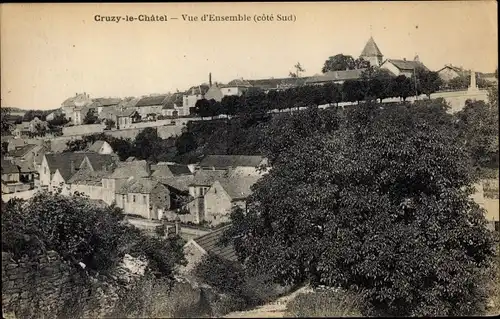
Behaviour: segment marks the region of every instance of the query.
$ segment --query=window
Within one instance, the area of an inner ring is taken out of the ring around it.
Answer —
[[[214,188],[214,194],[217,194],[217,190],[218,189]]]
[[[133,202],[136,202],[136,196],[134,194],[132,200],[133,198]]]
[[[143,195],[143,204],[146,204],[146,195]]]
[[[47,167],[44,167],[44,174],[47,174]]]
[[[126,201],[126,196],[124,195],[122,195],[122,202],[125,203]]]
[[[102,184],[103,182],[103,188],[107,188],[107,185],[106,180],[103,180]]]

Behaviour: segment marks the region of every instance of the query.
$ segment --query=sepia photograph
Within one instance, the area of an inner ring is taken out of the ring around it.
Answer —
[[[500,315],[500,245],[498,79],[498,3],[492,0],[434,1],[89,3],[0,3],[2,319],[150,318],[444,317]]]

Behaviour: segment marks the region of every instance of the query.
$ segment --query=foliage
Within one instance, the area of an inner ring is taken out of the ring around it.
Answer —
[[[362,294],[367,307],[363,314],[374,315],[464,315],[482,313],[485,303],[484,274],[492,255],[492,240],[481,209],[470,199],[472,179],[468,157],[457,138],[451,115],[445,113],[446,106],[427,101],[410,108],[404,105],[381,109],[369,103],[347,110],[336,130],[304,137],[276,156],[272,170],[253,186],[254,193],[248,198],[246,212],[236,210],[231,214],[232,224],[228,233],[236,237],[234,244],[239,257],[251,274],[267,273],[280,284],[293,284],[308,280],[312,283],[342,288]]]
[[[473,160],[473,164],[478,170],[479,174],[483,175],[482,170],[489,168],[498,168],[499,164],[499,152],[498,135],[499,131],[498,124],[498,107],[484,103],[483,101],[466,101],[466,105],[463,109],[456,113],[457,123],[457,128],[460,133],[460,137]]]
[[[110,119],[106,119],[105,122],[106,130],[111,130],[111,129],[116,127],[116,122],[114,120]]]
[[[39,193],[28,201],[12,200],[2,206],[2,244],[3,250],[11,252],[16,256],[28,255],[33,256],[41,252],[49,250],[55,250],[66,260],[76,265],[79,262],[85,263],[87,269],[100,272],[105,272],[112,269],[122,260],[123,255],[127,253],[135,257],[144,257],[148,262],[149,270],[158,277],[172,278],[175,264],[183,262],[182,247],[178,239],[160,239],[148,237],[137,229],[123,223],[123,214],[120,208],[112,206],[101,207],[94,204],[91,200],[77,195],[73,196],[63,196],[59,194]]]
[[[55,115],[53,119],[49,121],[48,122],[49,128],[60,127],[65,125],[70,122],[70,120],[66,118],[64,114],[60,113],[60,114]]]
[[[98,117],[96,113],[95,109],[89,109],[85,116],[83,120],[83,124],[96,124],[97,120],[98,122]]]
[[[305,72],[305,70],[300,63],[301,62],[296,62],[298,63],[294,65],[295,72],[289,72],[289,76],[293,78],[300,78],[300,74],[301,72]]]
[[[287,304],[286,313],[286,317],[362,317],[359,309],[362,307],[362,298],[351,293],[339,290],[335,291],[325,289],[307,293],[300,294]]]
[[[338,54],[331,57],[327,60],[326,60],[322,69],[322,73],[326,73],[330,71],[340,71],[347,70],[360,69],[369,67],[369,62],[362,59],[363,58],[355,59],[351,55]]]
[[[439,90],[443,84],[443,83],[437,72],[430,71],[423,68],[417,68],[415,71],[416,74],[417,92],[425,94],[430,98],[431,94]]]
[[[1,107],[3,108],[0,108],[1,114],[1,118],[0,116],[1,122],[1,134],[4,135],[9,135],[12,129],[11,124],[9,121],[9,118],[10,112],[8,108]]]
[[[23,122],[28,122],[32,121],[35,117],[39,118],[41,121],[45,121],[46,120],[46,116],[53,112],[55,110],[28,110],[23,116]]]
[[[204,256],[202,261],[195,267],[194,272],[197,277],[202,279],[205,283],[211,286],[219,292],[219,293],[235,295],[241,295],[241,291],[244,281],[244,271],[240,265],[222,258],[217,255],[210,253]]]

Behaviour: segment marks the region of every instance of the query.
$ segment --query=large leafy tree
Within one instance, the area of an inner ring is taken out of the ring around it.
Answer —
[[[325,62],[321,72],[326,73],[332,71],[338,71],[358,69],[366,68],[370,65],[368,61],[361,59],[363,58],[355,59],[351,55],[338,54],[330,57]]]
[[[466,101],[465,107],[456,114],[458,130],[461,138],[473,160],[474,165],[477,169],[479,174],[481,175],[490,169],[498,169],[499,161],[499,148],[498,135],[499,131],[498,124],[498,105],[496,101],[492,101],[491,104],[487,104],[482,101]]]
[[[86,124],[94,124],[98,121],[98,117],[95,110],[94,109],[90,109],[86,114],[83,120],[83,123]]]
[[[80,196],[64,196],[57,194],[39,193],[28,201],[16,200],[11,200],[7,203],[2,203],[2,250],[10,252],[17,256],[27,255],[36,256],[42,251],[55,250],[66,260],[71,262],[76,266],[80,261],[86,265],[86,269],[102,273],[113,269],[126,253],[136,257],[146,258],[149,262],[149,270],[156,275],[162,277],[173,278],[175,264],[180,264],[184,262],[182,255],[182,247],[178,237],[170,239],[151,238],[133,227],[123,222],[123,212],[115,206],[99,206],[87,198]]]
[[[443,84],[443,82],[437,73],[437,72],[430,71],[423,68],[417,68],[415,71],[416,75],[417,91],[424,94],[428,96],[429,100],[431,94],[439,90]]]
[[[251,273],[267,273],[280,283],[300,283],[305,281],[353,290],[363,295],[367,306],[363,311],[368,315],[415,315],[420,316],[477,314],[484,310],[486,297],[482,290],[483,272],[489,264],[493,252],[492,237],[486,228],[482,210],[470,199],[472,179],[467,155],[457,138],[450,115],[446,114],[444,107],[420,103],[412,107],[403,106],[381,109],[369,103],[348,110],[336,129],[305,136],[287,147],[274,148],[273,169],[254,186],[245,211],[236,209],[232,214],[232,226],[226,236],[232,236],[238,256]],[[288,135],[300,134],[283,131]]]
[[[0,116],[1,122],[1,133],[2,135],[6,135],[10,134],[11,127],[11,123],[9,121],[10,112],[8,108],[2,107],[1,109],[0,107],[1,114],[1,118]]]
[[[393,78],[390,84],[391,90],[394,96],[399,97],[404,101],[405,101],[407,97],[412,95],[415,94],[414,83],[412,80],[404,75],[400,75],[394,78]]]

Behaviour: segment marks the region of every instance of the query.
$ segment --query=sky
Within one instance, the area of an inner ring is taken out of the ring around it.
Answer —
[[[99,3],[79,4],[0,4],[1,106],[29,109],[57,109],[66,98],[85,92],[92,97],[122,97],[181,91],[208,81],[210,71],[214,82],[226,83],[237,78],[253,79],[286,77],[298,61],[305,69],[304,76],[320,73],[324,62],[328,57],[341,53],[358,57],[371,35],[386,58],[413,59],[417,53],[421,61],[432,70],[438,70],[448,63],[482,72],[494,72],[498,65],[497,1],[426,1],[421,2],[227,3],[153,3],[103,4]],[[230,22],[184,21],[182,14],[200,17],[204,14],[227,15],[246,14],[252,21]],[[141,14],[167,16],[167,22],[154,22],[124,21],[126,15],[137,17]],[[95,21],[95,15],[124,17],[121,21],[101,22]],[[255,22],[253,17],[273,14],[274,21]],[[278,16],[292,16],[294,21],[276,21]]]

